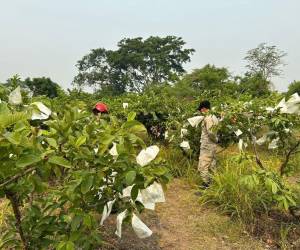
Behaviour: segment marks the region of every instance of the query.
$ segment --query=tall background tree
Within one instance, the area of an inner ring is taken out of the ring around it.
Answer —
[[[165,82],[174,82],[181,75],[185,72],[183,64],[190,61],[190,55],[195,51],[192,49],[184,49],[185,42],[181,38],[173,36],[161,37],[154,37],[152,36],[144,40],[140,37],[136,38],[126,38],[118,42],[118,50],[107,50],[103,48],[93,49],[89,54],[85,56],[77,62],[78,73],[73,82],[76,86],[91,86],[100,88],[102,90],[108,90],[115,94],[120,94],[126,91],[142,92],[146,88],[153,83],[158,84]]]
[[[241,77],[236,77],[236,81],[239,82],[238,89],[239,93],[242,94],[246,93],[249,94],[254,97],[259,97],[270,94],[271,92],[270,88],[271,82],[263,78],[261,74],[257,73],[255,74],[248,72],[243,76]]]
[[[279,76],[282,74],[282,68],[285,64],[283,59],[287,54],[279,49],[275,46],[270,46],[265,43],[261,43],[255,48],[248,51],[246,57],[243,59],[247,61],[246,67],[248,70],[243,77],[238,77],[240,81],[239,88],[241,93],[247,92],[253,96],[260,96],[264,95],[269,94],[272,86],[272,77]]]
[[[300,81],[295,81],[293,82],[289,85],[287,95],[289,96],[295,93],[298,93],[300,96]]]
[[[246,66],[252,75],[261,75],[262,79],[270,81],[272,77],[282,75],[282,69],[280,68],[286,64],[283,62],[283,58],[288,54],[280,50],[275,46],[269,46],[265,43],[260,43],[256,48],[252,49],[247,52],[247,56],[244,58],[248,63]]]
[[[194,88],[198,88],[203,90],[205,89],[209,89],[220,88],[229,81],[230,75],[229,71],[225,68],[224,67],[220,68],[219,68],[214,65],[207,64],[202,68],[193,70],[190,74],[186,74],[183,78],[183,80],[189,82]]]
[[[31,78],[26,78],[23,84],[32,91],[33,95],[33,96],[44,95],[50,98],[53,98],[58,96],[58,91],[60,88],[60,87],[57,83],[53,82],[50,78],[42,77],[40,78],[35,78],[29,79]]]

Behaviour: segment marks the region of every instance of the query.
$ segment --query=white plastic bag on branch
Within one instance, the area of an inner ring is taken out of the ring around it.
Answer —
[[[122,232],[122,226],[123,220],[126,218],[127,214],[127,209],[125,210],[119,214],[118,213],[117,220],[117,229],[115,233],[117,236],[121,238]]]
[[[159,147],[155,145],[142,150],[138,155],[136,158],[137,163],[141,166],[145,166],[146,165],[156,158],[156,157],[159,152]]]
[[[300,114],[300,95],[299,97],[298,93],[296,93],[292,95],[286,103],[287,109],[288,112],[292,114]]]
[[[132,216],[132,227],[138,237],[142,239],[146,238],[152,235],[152,231],[134,214]]]
[[[35,110],[34,110],[32,115],[31,120],[43,120],[48,119],[52,112],[51,111],[51,110],[42,103],[40,102],[35,102],[30,105],[32,105],[36,107],[40,112],[38,112]]]
[[[131,191],[133,186],[132,184],[131,186],[129,186],[122,190],[121,198],[128,197],[132,196],[131,195]]]
[[[155,203],[147,200],[144,201],[143,197],[141,193],[141,191],[139,191],[136,200],[142,203],[145,208],[150,210],[154,210],[155,208]],[[131,186],[126,187],[128,188],[123,189],[122,193],[121,198],[127,197],[131,197],[131,192],[133,185]]]
[[[187,141],[183,141],[182,143],[181,141],[180,147],[184,149],[185,150],[189,150],[190,148],[189,142]]]
[[[9,100],[9,104],[16,105],[22,104],[22,99],[20,86],[17,87],[17,88],[10,93],[8,98]]]
[[[188,121],[192,127],[197,127],[204,118],[204,116],[194,116],[196,117],[192,117],[188,119]]]
[[[275,108],[276,109],[280,108],[284,108],[286,105],[285,98],[283,98],[277,105]]]
[[[300,114],[300,97],[297,92],[290,97],[288,101],[287,100],[286,102],[284,97],[280,102],[275,108],[280,108],[280,112],[282,113],[291,114]]]
[[[268,148],[269,149],[274,149],[278,148],[278,144],[277,143],[279,142],[280,138],[279,137],[277,138],[272,140],[269,145]]]
[[[102,216],[101,220],[100,225],[103,225],[104,221],[108,218],[111,212],[113,204],[115,203],[116,199],[112,200],[114,201],[109,201],[104,207],[102,214]]]
[[[181,129],[181,130],[180,134],[181,133],[180,137],[182,138],[186,135],[188,134],[188,130],[186,129]]]
[[[239,139],[238,146],[239,150],[242,151],[243,151],[243,148],[244,144],[243,139]]]
[[[256,139],[256,144],[258,144],[260,146],[264,144],[267,140],[267,136],[265,135],[262,136],[262,137],[257,140]]]
[[[109,154],[113,156],[118,156],[117,148],[117,144],[114,142],[113,141],[113,146],[112,147],[109,151]]]
[[[155,182],[154,183],[145,189],[141,190],[141,194],[143,202],[144,203],[154,203],[165,202],[165,198],[162,186],[159,183]]]
[[[269,111],[267,112],[271,113],[276,109],[271,107],[266,107],[266,111]]]
[[[164,202],[165,202],[165,198],[163,190],[161,184],[154,182],[154,183],[145,189],[139,191],[138,195],[136,199],[138,201],[139,201],[143,204],[146,209],[154,210],[155,208],[155,203]],[[121,198],[127,197],[131,197],[131,192],[133,185],[127,187],[122,191]]]
[[[235,135],[238,137],[244,133],[239,129],[233,133],[237,134]]]
[[[167,139],[168,139],[169,135],[168,136],[168,131],[166,131],[164,135],[164,138]]]

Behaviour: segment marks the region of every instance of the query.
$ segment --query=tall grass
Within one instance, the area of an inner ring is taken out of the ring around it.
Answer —
[[[251,180],[246,180],[245,177],[250,178],[253,172],[253,163],[249,161],[238,162],[235,158],[230,158],[222,162],[212,179],[212,184],[208,189],[204,191],[202,196],[200,199],[201,203],[206,204],[212,204],[217,206],[221,211],[234,217],[236,217],[247,223],[252,222],[255,216],[255,213],[264,212],[271,206],[272,199],[269,191],[265,189],[263,185],[257,184],[251,184]]]
[[[11,210],[9,202],[7,199],[0,199],[0,230],[1,232],[1,228],[5,227],[6,226],[5,221],[6,218],[8,214],[11,214]]]
[[[176,178],[178,177],[182,177],[187,179],[189,183],[194,184],[196,184],[201,183],[201,179],[200,175],[197,170],[197,166],[198,162],[197,160],[193,159],[192,155],[184,155],[183,151],[179,149],[175,148],[162,148],[161,153],[162,158],[166,160],[169,167],[172,175]]]

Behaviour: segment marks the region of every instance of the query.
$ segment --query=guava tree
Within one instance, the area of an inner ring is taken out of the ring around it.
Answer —
[[[88,249],[94,249],[101,244],[101,226],[112,210],[121,214],[122,218],[118,215],[116,234],[120,237],[122,220],[130,221],[138,236],[142,238],[151,235],[151,230],[137,217],[145,208],[154,209],[155,203],[164,201],[162,186],[170,179],[168,171],[161,159],[156,157],[159,151],[157,146],[147,148],[142,138],[146,137],[146,131],[143,125],[135,120],[135,113],[129,113],[127,121],[120,123],[114,116],[98,119],[91,117],[90,113],[73,106],[65,105],[65,109],[56,113],[52,112],[48,120],[31,126],[29,122],[37,108],[32,106],[25,108],[20,112],[16,112],[15,108],[2,103],[0,115],[0,145],[1,149],[0,180],[0,191],[1,197],[9,199],[13,209],[13,214],[8,217],[8,226],[1,236],[1,248],[26,249],[73,249],[77,248]],[[101,221],[98,215],[102,216]]]

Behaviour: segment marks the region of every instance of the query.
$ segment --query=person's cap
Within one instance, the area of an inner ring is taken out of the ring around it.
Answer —
[[[102,103],[97,103],[94,108],[95,110],[101,113],[108,113],[108,108],[106,104]]]

